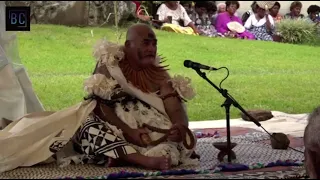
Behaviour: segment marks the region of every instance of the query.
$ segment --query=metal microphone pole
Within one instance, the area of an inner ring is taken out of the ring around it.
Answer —
[[[259,127],[262,125],[249,114],[229,95],[227,90],[217,87],[213,82],[208,79],[205,72],[200,71],[200,69],[198,68],[193,68],[196,72],[219,92],[223,95],[222,96],[226,98],[224,102],[221,106],[221,107],[225,107],[226,117],[227,138],[227,144],[228,158],[228,162],[231,163],[231,143],[230,124],[230,109],[231,105],[234,105],[236,107],[246,115]]]
[[[231,163],[231,142],[230,125],[230,108],[232,104],[232,99],[227,96],[227,91],[219,88],[220,87],[218,87],[206,77],[206,73],[205,72],[201,72],[200,69],[196,68],[198,69],[194,69],[201,77],[208,81],[208,83],[212,85],[216,90],[222,94],[222,96],[226,98],[226,99],[222,105],[221,106],[221,107],[225,107],[226,116],[226,120],[227,138],[228,162]]]

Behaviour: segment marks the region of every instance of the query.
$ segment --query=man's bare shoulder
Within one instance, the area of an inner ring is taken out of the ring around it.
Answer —
[[[170,80],[171,80],[170,74],[166,71],[162,72],[163,74],[163,76],[164,74],[166,78],[159,84],[160,92],[162,95],[166,94],[171,93],[175,90],[174,89]]]

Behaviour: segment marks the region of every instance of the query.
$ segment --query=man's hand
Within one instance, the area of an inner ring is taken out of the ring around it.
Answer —
[[[170,130],[168,138],[169,141],[176,142],[182,142],[183,139],[181,134],[178,128],[179,124],[174,124]]]
[[[132,129],[129,131],[124,133],[124,135],[127,141],[135,145],[142,147],[146,147],[148,145],[143,141],[142,136],[148,136],[148,131],[145,129],[140,128],[138,129]]]

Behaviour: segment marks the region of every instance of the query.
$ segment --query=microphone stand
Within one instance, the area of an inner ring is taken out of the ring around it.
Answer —
[[[230,96],[227,90],[217,87],[213,82],[208,79],[205,72],[200,71],[200,69],[198,68],[193,68],[196,72],[219,92],[220,92],[222,96],[226,98],[224,102],[221,106],[221,107],[225,107],[226,119],[227,137],[227,148],[228,162],[231,163],[231,143],[230,124],[230,109],[231,105],[232,105],[237,108],[247,116],[249,117],[251,121],[252,121],[259,127],[261,127],[261,124],[244,110],[238,102]]]

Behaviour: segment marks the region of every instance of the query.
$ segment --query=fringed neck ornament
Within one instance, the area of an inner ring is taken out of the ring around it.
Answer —
[[[167,73],[167,66],[162,66],[159,64],[163,63],[160,56],[156,56],[155,64],[145,68],[138,70],[133,69],[129,62],[125,57],[123,50],[124,47],[114,43],[109,42],[105,40],[101,40],[95,48],[95,50],[93,54],[96,59],[99,63],[98,67],[102,65],[111,66],[118,66],[121,68],[122,72],[129,83],[146,93],[153,93],[155,92],[153,87],[160,84],[165,81],[168,81],[170,78]]]

